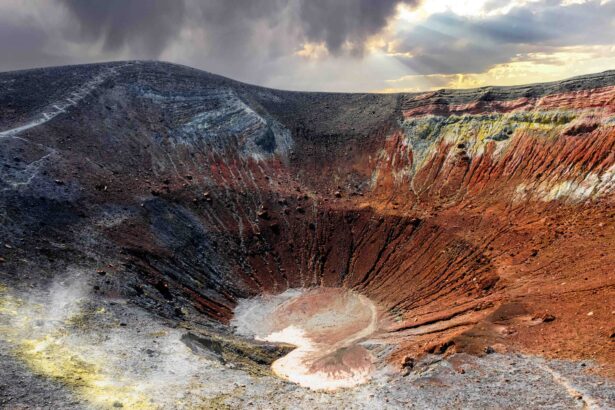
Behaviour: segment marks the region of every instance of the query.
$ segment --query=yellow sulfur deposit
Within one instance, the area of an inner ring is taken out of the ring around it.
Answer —
[[[57,338],[52,335],[46,335],[39,339],[28,339],[21,341],[15,352],[37,373],[56,379],[71,387],[76,388],[80,394],[93,404],[102,408],[112,408],[121,404],[124,408],[137,409],[145,409],[154,408],[146,397],[134,389],[130,384],[110,378],[103,370],[103,364],[86,360],[64,346],[61,337]]]
[[[60,328],[45,332],[34,328],[32,317],[40,314],[42,306],[27,303],[9,294],[6,286],[0,285],[0,337],[13,345],[15,355],[26,363],[34,373],[55,379],[75,390],[95,407],[108,409],[120,407],[132,409],[149,409],[155,407],[145,395],[138,391],[138,385],[114,376],[105,370],[105,365],[90,358],[84,358],[73,346],[69,347],[65,340],[65,332]],[[75,321],[75,317],[69,317],[66,322]]]

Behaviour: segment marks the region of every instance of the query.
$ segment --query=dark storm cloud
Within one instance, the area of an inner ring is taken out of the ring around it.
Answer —
[[[407,74],[447,74],[483,72],[495,65],[511,61],[532,52],[553,53],[565,46],[615,44],[615,0],[602,3],[598,0],[563,7],[560,0],[538,0],[512,9],[505,14],[464,17],[450,12],[435,14],[422,21],[405,23],[407,27],[390,37],[388,29],[382,38],[395,46],[400,64],[392,58],[377,64],[373,58],[360,59],[365,53],[365,45],[370,36],[381,33],[400,4],[415,6],[422,0],[34,0],[26,2],[11,0],[0,3],[0,71],[39,66],[126,59],[163,59],[193,66],[252,83],[289,88],[337,84],[351,78],[347,73],[355,68],[370,71],[371,89],[376,89],[376,81]],[[324,44],[328,54],[316,46],[318,57],[308,62],[296,54],[307,42]],[[488,0],[483,12],[506,10],[512,0]]]
[[[0,57],[0,71],[5,71],[49,65],[60,65],[73,62],[70,56],[67,56],[62,53],[55,53],[48,51],[45,47],[48,35],[42,28],[30,26],[21,21],[13,19],[9,16],[0,16]]]
[[[256,22],[274,25],[282,18],[289,20],[292,27],[300,29],[292,33],[280,33],[283,39],[285,34],[301,35],[309,41],[324,42],[332,53],[339,53],[346,42],[352,43],[355,51],[361,51],[366,38],[379,32],[384,27],[399,3],[411,3],[416,0],[198,0],[111,0],[99,1],[77,0],[57,0],[65,6],[78,21],[83,41],[92,41],[103,39],[105,50],[116,50],[125,46],[142,47],[142,52],[154,58],[163,51],[168,41],[187,25],[199,26],[219,41],[220,47],[227,47],[226,42],[236,45],[254,33],[253,26]],[[186,10],[192,11],[187,17]],[[225,38],[219,38],[223,32]]]
[[[274,29],[280,33],[274,38],[265,38],[262,32],[263,26],[271,29],[293,17],[285,16],[289,8],[287,0],[255,0],[251,1],[225,0],[186,0],[191,11],[186,26],[190,28],[200,28],[204,33],[208,57],[221,64],[233,67],[239,64],[245,66],[246,60],[256,60],[260,57],[267,59],[286,53],[285,45],[294,44],[296,39],[289,31],[289,26],[280,26]]]
[[[349,55],[356,57],[362,55],[366,39],[382,30],[400,3],[411,4],[416,0],[129,0],[43,0],[39,2],[12,4],[0,9],[0,54],[11,57],[0,60],[0,70],[124,59],[165,59],[217,72],[245,81],[262,84],[283,70],[294,71],[287,63],[305,42],[323,43],[331,54],[338,56]],[[295,59],[293,64],[301,64]]]
[[[101,1],[75,0],[57,0],[65,6],[76,19],[79,26],[79,34],[82,40],[89,41],[103,40],[103,47],[105,51],[113,51],[128,46],[140,55],[155,58],[163,51],[170,39],[174,37],[183,24],[185,6],[183,1],[163,0],[105,0]]]
[[[324,41],[330,51],[337,54],[347,40],[355,45],[354,51],[360,51],[366,38],[381,31],[386,24],[388,19],[393,15],[400,1],[396,0],[305,0],[300,3],[300,15],[305,34],[309,40],[317,42]]]
[[[307,42],[323,43],[332,55],[362,56],[366,39],[383,29],[400,3],[411,4],[417,0],[167,0],[110,0],[100,1],[78,0],[54,0],[65,9],[73,20],[67,23],[67,38],[72,42],[86,46],[102,44],[102,51],[112,58],[115,51],[121,58],[173,58],[180,62],[203,68],[245,81],[262,83],[271,73],[277,60],[290,57]]]
[[[607,45],[615,43],[615,1],[606,2],[594,1],[562,7],[558,2],[548,0],[538,3],[531,3],[524,6],[511,9],[508,13],[483,17],[464,17],[448,12],[431,15],[427,20],[412,27],[403,33],[401,45],[395,50],[400,53],[411,53],[411,57],[398,57],[401,61],[417,73],[430,74],[480,73],[497,64],[506,63],[523,53],[555,51],[558,47],[574,46]]]
[[[299,50],[305,42],[323,43],[330,53],[337,56],[347,55],[360,56],[363,52],[366,39],[384,29],[388,19],[395,14],[396,6],[401,3],[410,4],[411,0],[254,0],[250,1],[228,0],[186,0],[189,11],[185,27],[201,29],[204,33],[203,54],[194,58],[207,69],[246,81],[262,83],[262,78],[274,75],[271,71],[280,70],[276,60],[287,58]]]

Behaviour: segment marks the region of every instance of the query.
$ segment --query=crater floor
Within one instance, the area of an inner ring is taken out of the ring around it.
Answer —
[[[345,289],[337,288],[317,288],[303,291],[289,290],[275,297],[267,296],[243,301],[239,301],[232,324],[236,326],[237,332],[242,335],[253,336],[258,340],[290,344],[297,348],[273,363],[272,368],[276,375],[290,381],[315,390],[333,390],[355,386],[368,381],[374,369],[373,358],[369,351],[357,343],[376,332],[378,325],[378,312],[376,306],[366,297]]]

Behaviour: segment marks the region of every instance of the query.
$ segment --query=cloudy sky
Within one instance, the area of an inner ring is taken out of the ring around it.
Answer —
[[[300,90],[393,92],[498,85],[508,85],[560,79],[580,74],[615,69],[615,0],[212,0],[0,0],[0,71],[55,65],[129,59],[155,59],[185,64],[251,83],[278,88]]]

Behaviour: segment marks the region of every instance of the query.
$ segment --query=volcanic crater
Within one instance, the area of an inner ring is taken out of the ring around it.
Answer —
[[[539,399],[548,406],[615,406],[613,377],[615,356],[615,72],[611,71],[553,83],[409,94],[347,94],[280,91],[249,85],[194,69],[165,63],[133,61],[0,73],[0,352],[4,364],[0,394],[3,405],[37,405],[43,396],[52,407],[212,408],[257,406],[285,408],[347,406],[366,407],[523,407]],[[37,376],[28,393],[18,389],[16,380]]]

